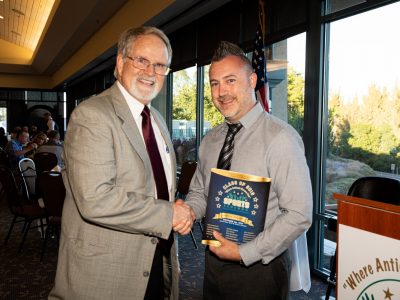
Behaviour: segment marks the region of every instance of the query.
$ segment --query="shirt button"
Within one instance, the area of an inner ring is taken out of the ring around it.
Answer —
[[[148,271],[144,271],[143,274],[144,277],[148,277],[149,276],[149,272]]]
[[[152,244],[157,244],[158,242],[157,238],[152,238],[151,241]]]

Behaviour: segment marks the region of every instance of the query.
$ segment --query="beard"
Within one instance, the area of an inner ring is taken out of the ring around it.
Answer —
[[[139,76],[135,78],[132,78],[131,83],[131,85],[129,89],[129,93],[136,99],[143,103],[145,105],[149,103],[157,96],[160,91],[162,87],[162,82],[160,85],[160,82],[155,78],[153,77]],[[140,82],[143,81],[150,83],[148,82],[153,82],[147,86],[144,84]]]
[[[219,97],[215,105],[221,114],[226,118],[232,117],[233,116],[237,114],[238,105],[237,98],[233,96],[227,95],[229,96],[223,96]],[[228,105],[224,103],[229,102]]]

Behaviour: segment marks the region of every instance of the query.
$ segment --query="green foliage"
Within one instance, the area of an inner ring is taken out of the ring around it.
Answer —
[[[328,140],[329,150],[331,154],[341,155],[348,150],[350,146],[348,142],[351,137],[349,121],[343,117],[343,107],[342,107],[339,94],[335,93],[329,102],[328,115]]]
[[[173,119],[180,120],[196,120],[196,85],[184,85],[179,91],[173,98]]]
[[[389,172],[391,163],[399,164],[400,140],[400,93],[398,88],[395,89],[392,97],[385,88],[381,89],[374,85],[371,85],[368,90],[368,94],[363,96],[360,103],[355,99],[345,102],[337,92],[331,96],[329,100],[328,125],[328,131],[329,153],[335,154],[347,158],[360,161],[370,165],[373,169],[384,172]]]
[[[190,77],[186,69],[181,71],[175,72],[173,79],[174,84],[173,107],[173,119],[180,120],[196,120],[196,84],[195,80]]]
[[[304,79],[300,73],[296,73],[294,69],[290,67],[287,74],[288,78],[288,123],[296,129],[301,136],[304,130]]]
[[[209,122],[210,122],[212,128],[224,122],[224,118],[220,112],[216,109],[212,101],[210,84],[209,83],[209,66],[206,66],[204,72],[204,83],[205,81],[204,88],[204,119]]]
[[[173,109],[173,119],[180,120],[196,120],[196,80],[190,77],[186,69],[178,72],[174,73],[174,86]],[[211,122],[211,128],[225,121],[223,117],[218,111],[213,104],[211,97],[210,87],[208,83],[208,72],[206,69],[205,74],[206,74],[205,79],[206,84],[204,86],[204,120]]]

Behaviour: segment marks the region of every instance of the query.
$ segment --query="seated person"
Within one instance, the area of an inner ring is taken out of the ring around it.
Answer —
[[[16,137],[10,141],[8,143],[5,149],[5,151],[7,154],[10,161],[12,167],[14,168],[18,168],[18,164],[20,160],[24,158],[24,156],[26,153],[31,151],[37,149],[37,145],[36,143],[32,143],[26,146],[25,146],[29,140],[29,133],[21,130],[16,133]]]
[[[53,131],[49,131],[47,135],[48,139],[47,143],[46,143],[42,145],[37,149],[36,153],[44,152],[48,152],[56,154],[58,162],[58,166],[62,168],[64,165],[63,161],[61,157],[63,150],[63,146],[60,140],[60,135],[58,131],[52,130]]]
[[[30,133],[30,137],[32,140],[34,136],[35,137],[39,132],[38,129],[36,125],[31,125],[29,132]]]
[[[47,135],[44,133],[42,132],[38,132],[27,145],[31,145],[29,144],[34,143],[39,147],[47,142]],[[25,158],[26,157],[33,159],[33,157],[36,152],[36,150],[33,150],[25,154]]]
[[[3,127],[0,127],[0,145],[1,149],[3,149],[4,150],[8,142],[8,138],[7,138],[5,130]]]
[[[19,126],[17,126],[13,128],[10,133],[11,135],[11,139],[16,139],[16,136],[18,132],[22,130],[23,129]]]

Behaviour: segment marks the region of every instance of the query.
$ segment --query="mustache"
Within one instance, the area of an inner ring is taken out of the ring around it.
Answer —
[[[140,75],[142,76],[138,76],[137,79],[138,80],[144,80],[149,81],[153,83],[157,82],[156,81],[156,77],[154,76],[148,76]]]
[[[226,95],[222,96],[219,96],[218,99],[219,102],[224,102],[232,100],[236,99],[235,98],[234,96]]]

